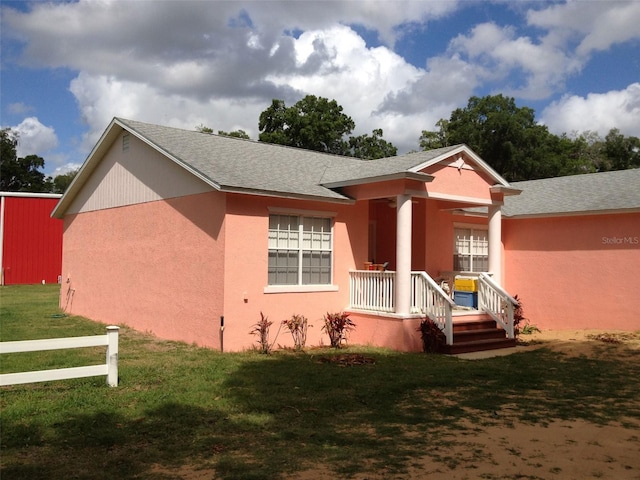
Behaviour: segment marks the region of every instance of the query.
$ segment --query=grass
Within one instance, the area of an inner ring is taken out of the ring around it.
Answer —
[[[544,425],[556,419],[582,419],[600,424],[617,421],[636,426],[640,415],[640,357],[618,345],[604,345],[597,359],[567,357],[545,349],[479,361],[424,354],[404,354],[380,349],[364,348],[308,350],[304,353],[280,351],[268,356],[252,352],[226,354],[176,342],[163,341],[122,327],[120,339],[120,385],[110,389],[100,377],[1,388],[2,428],[2,479],[82,478],[161,479],[179,478],[179,468],[216,471],[216,478],[233,479],[282,478],[322,463],[342,479],[382,471],[388,479],[404,474],[418,457],[428,455],[454,469],[459,461],[448,456],[446,446],[467,429],[493,424],[509,426],[516,422]],[[63,317],[57,307],[57,286],[1,287],[0,339],[4,341],[49,337],[103,334],[105,327],[80,317]],[[104,348],[3,355],[0,372],[82,365],[84,361],[99,363],[104,359]],[[329,360],[343,354],[359,354],[375,361],[348,367]]]

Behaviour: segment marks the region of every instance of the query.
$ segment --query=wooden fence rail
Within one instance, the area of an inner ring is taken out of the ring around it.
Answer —
[[[106,375],[108,385],[114,387],[118,385],[118,342],[119,326],[108,326],[106,335],[63,338],[36,340],[0,342],[0,354],[79,348],[101,346],[107,346],[106,363],[98,365],[36,371],[4,374],[0,374],[0,386],[77,378]]]

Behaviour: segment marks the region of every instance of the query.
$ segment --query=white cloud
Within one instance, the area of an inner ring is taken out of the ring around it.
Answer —
[[[46,153],[58,147],[58,139],[54,129],[44,125],[39,121],[37,117],[26,117],[19,125],[10,128],[19,133],[19,139],[16,151],[18,157],[24,157],[30,155],[38,155],[44,157]]]
[[[591,93],[584,97],[567,95],[545,108],[540,117],[541,122],[547,125],[552,132],[558,134],[575,132],[583,132],[588,130],[597,132],[603,137],[613,128],[618,128],[622,134],[629,136],[640,136],[640,83],[633,83],[623,90],[611,91],[601,94]]]
[[[21,102],[11,103],[11,104],[7,105],[7,111],[11,114],[24,115],[35,110],[34,107],[25,104]]]
[[[87,152],[93,147],[113,117],[119,117],[189,129],[193,129],[200,124],[210,127],[215,131],[244,129],[252,138],[257,139],[257,125],[259,113],[268,106],[260,102],[250,102],[230,101],[225,99],[202,101],[178,95],[167,96],[164,92],[147,84],[119,80],[113,77],[82,73],[71,82],[70,90],[77,99],[83,121],[89,126],[89,130],[82,139],[82,149]]]
[[[534,99],[546,98],[562,84],[567,76],[578,71],[582,64],[552,42],[543,40],[536,41],[526,36],[517,36],[516,29],[510,26],[502,27],[492,23],[483,23],[474,27],[468,35],[460,35],[452,40],[449,47],[450,51],[459,53],[469,58],[469,62],[478,68],[491,73],[486,80],[499,81],[503,85],[501,89],[502,93],[523,98]],[[520,74],[525,78],[520,80]]]
[[[495,20],[478,24],[452,40],[446,52],[424,52],[424,68],[414,67],[392,50],[394,43],[414,27],[424,30],[431,20],[443,18],[471,4],[457,1],[346,1],[324,2],[187,1],[139,2],[81,0],[68,3],[35,3],[27,13],[3,7],[3,34],[26,40],[21,61],[37,66],[62,67],[79,72],[70,86],[83,120],[90,128],[81,141],[83,153],[88,152],[114,115],[186,128],[204,124],[216,130],[243,129],[256,140],[259,114],[277,97],[290,105],[308,93],[335,99],[355,121],[358,135],[379,127],[401,152],[416,148],[421,130],[432,129],[439,118],[448,118],[452,110],[465,104],[471,95],[492,91],[527,99],[541,99],[563,90],[566,80],[581,71],[591,52],[638,36],[638,2],[569,2],[561,4],[527,3],[518,8],[527,12],[528,29],[524,35],[523,26],[501,25]],[[362,26],[387,44],[370,49],[350,25]],[[554,106],[570,105],[568,96]]]
[[[604,1],[579,2],[574,0],[561,4],[556,4],[542,10],[531,10],[528,15],[528,21],[532,25],[549,30],[550,34],[557,38],[577,39],[579,43],[576,50],[578,56],[585,56],[594,51],[603,51],[618,43],[640,38],[640,2],[632,0],[622,1],[618,0]]]

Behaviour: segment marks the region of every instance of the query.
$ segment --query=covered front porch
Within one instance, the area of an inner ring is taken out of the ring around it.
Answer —
[[[416,350],[420,345],[420,336],[417,330],[421,321],[426,317],[432,320],[444,334],[445,344],[440,351],[452,353],[510,347],[515,345],[515,336],[514,313],[518,304],[516,300],[497,284],[488,273],[479,273],[478,278],[478,309],[457,306],[451,296],[432,278],[425,271],[411,271],[409,298],[409,312],[399,313],[396,307],[397,292],[396,271],[355,270],[350,272],[350,299],[349,310],[355,318],[360,318],[369,323],[374,322],[376,331],[372,335],[381,334],[390,338],[388,346],[403,350]],[[489,331],[497,328],[491,326],[492,321],[502,333]],[[397,334],[382,332],[387,329],[396,330]],[[456,335],[458,331],[466,333]]]
[[[518,193],[472,152],[464,147],[415,166],[405,173],[351,185],[343,185],[343,191],[358,201],[367,201],[369,206],[369,225],[367,266],[349,272],[349,310],[355,318],[362,318],[370,337],[359,335],[358,342],[381,344],[404,350],[415,350],[420,344],[420,336],[416,332],[421,319],[430,318],[442,332],[447,346],[456,344],[456,324],[469,321],[469,314],[479,321],[495,322],[495,328],[501,330],[504,338],[515,343],[514,311],[518,303],[502,286],[502,226],[501,209],[505,195]],[[472,310],[456,308],[453,280],[458,272],[473,276],[477,283],[477,302]],[[383,267],[369,270],[369,263]],[[444,288],[446,278],[449,289]]]

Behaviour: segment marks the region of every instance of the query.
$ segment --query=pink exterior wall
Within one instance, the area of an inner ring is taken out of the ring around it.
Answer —
[[[109,324],[126,324],[140,331],[149,331],[161,337],[219,347],[219,318],[222,313],[224,289],[224,255],[225,235],[224,220],[225,198],[223,194],[213,192],[203,194],[65,216],[62,272],[63,277],[60,304],[67,311]]]
[[[424,173],[432,175],[436,177],[434,181],[428,184],[427,188],[430,194],[439,193],[483,200],[490,200],[491,198],[489,187],[496,182],[483,172],[469,169],[471,168],[458,168],[441,164],[436,164],[424,170]]]
[[[510,294],[518,294],[523,302],[525,315],[531,323],[543,329],[555,329],[588,328],[636,330],[640,329],[638,290],[640,271],[640,212],[630,214],[600,215],[503,220],[503,234],[505,266],[505,285]]]
[[[260,317],[261,311],[272,321],[271,334],[274,339],[281,321],[295,314],[305,315],[313,326],[308,330],[307,345],[328,344],[328,337],[321,331],[323,314],[341,311],[349,306],[349,271],[358,268],[366,261],[368,245],[368,202],[359,202],[354,205],[348,205],[290,200],[266,197],[262,198],[245,195],[229,195],[227,203],[225,269],[225,348],[239,350],[256,344],[256,337],[248,334]],[[303,215],[307,212],[320,212],[335,213],[333,235],[333,283],[336,291],[291,292],[285,293],[264,293],[268,283],[268,225],[269,207],[293,209]],[[284,328],[277,337],[277,345],[293,346],[290,333]]]
[[[350,317],[357,327],[349,333],[348,340],[350,344],[366,345],[371,346],[380,346],[395,350],[407,352],[411,351],[416,352],[422,351],[421,337],[418,329],[420,322],[420,318],[412,318],[408,319],[396,318],[389,316],[382,316],[370,315],[358,312],[350,314]]]

